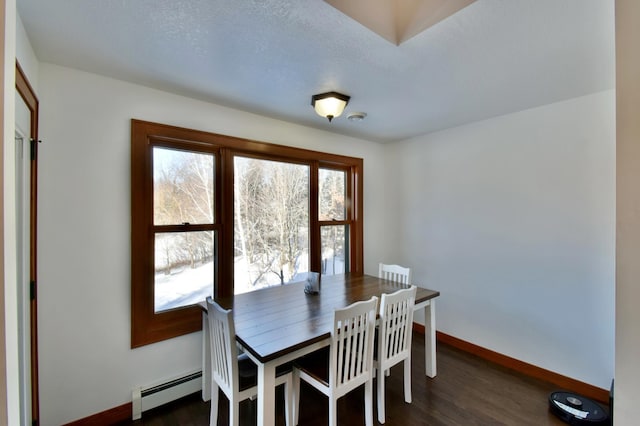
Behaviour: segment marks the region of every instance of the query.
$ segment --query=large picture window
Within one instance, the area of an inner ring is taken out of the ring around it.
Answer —
[[[310,165],[238,156],[234,156],[234,163],[234,291],[236,295],[272,285],[279,285],[298,280],[309,271],[309,217]]]
[[[303,280],[309,271],[317,271],[323,274],[362,273],[362,163],[361,159],[265,143],[136,120],[132,120],[131,165],[132,250],[131,255],[132,281],[132,348],[199,330],[201,326],[200,303],[209,295],[221,297]]]

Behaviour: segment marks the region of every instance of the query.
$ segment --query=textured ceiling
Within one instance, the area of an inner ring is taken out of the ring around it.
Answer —
[[[39,60],[92,72],[300,124],[375,141],[388,142],[607,89],[614,88],[614,0],[478,0],[448,18],[396,46],[322,0],[17,0],[17,8]],[[331,122],[316,115],[309,101],[313,94],[335,90],[352,96],[344,115]],[[369,115],[363,122],[352,122],[346,119],[348,112],[363,111]]]

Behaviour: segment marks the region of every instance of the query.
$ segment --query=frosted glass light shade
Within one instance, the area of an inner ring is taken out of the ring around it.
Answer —
[[[324,94],[313,95],[311,104],[314,108],[317,114],[330,120],[341,115],[349,101],[350,97],[336,92],[322,93]]]

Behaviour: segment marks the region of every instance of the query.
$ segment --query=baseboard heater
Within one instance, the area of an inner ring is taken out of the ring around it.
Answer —
[[[199,391],[202,389],[202,372],[199,370],[188,374],[161,382],[153,385],[135,388],[132,393],[132,419],[137,420],[141,418],[143,412]]]

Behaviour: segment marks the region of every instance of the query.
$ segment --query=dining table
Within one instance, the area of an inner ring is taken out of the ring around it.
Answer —
[[[334,311],[356,302],[391,293],[410,286],[370,275],[347,273],[336,275],[322,275],[318,294],[307,294],[304,290],[306,281],[269,287],[254,291],[215,299],[224,309],[232,309],[237,343],[258,368],[257,393],[258,425],[272,426],[275,419],[275,405],[274,392],[276,367],[294,360],[330,344]],[[436,375],[435,299],[441,293],[417,286],[415,310],[424,309],[425,355],[425,375],[432,378]],[[205,402],[211,399],[210,347],[206,303],[202,303],[203,315],[203,375],[202,398]]]

